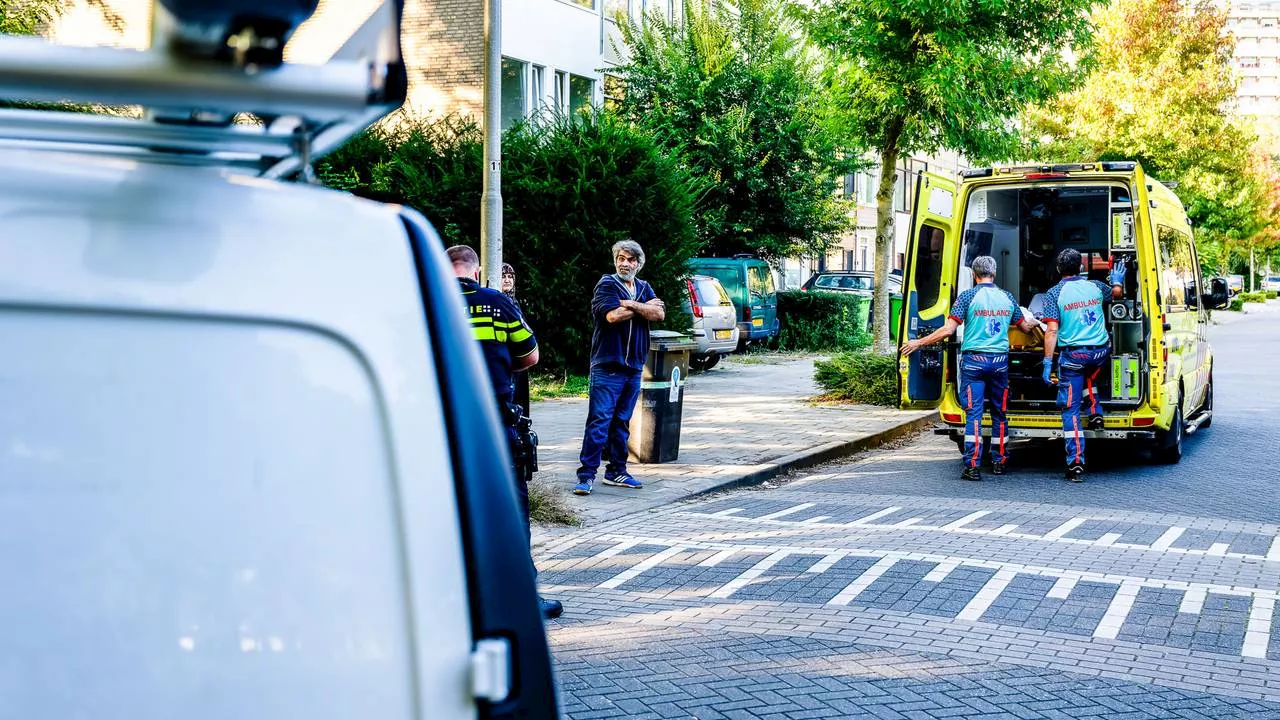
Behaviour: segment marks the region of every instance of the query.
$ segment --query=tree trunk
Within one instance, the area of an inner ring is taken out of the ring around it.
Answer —
[[[889,322],[891,316],[888,280],[891,271],[895,241],[893,198],[896,176],[896,167],[899,155],[898,142],[903,123],[897,121],[891,125],[880,155],[880,183],[876,194],[877,206],[877,219],[873,298],[873,349],[875,353],[888,354],[893,352],[890,335]]]

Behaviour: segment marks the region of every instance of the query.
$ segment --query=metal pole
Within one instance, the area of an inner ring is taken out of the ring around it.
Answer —
[[[1254,253],[1254,248],[1250,247],[1250,292],[1256,292],[1256,277]]]
[[[485,0],[484,121],[485,134],[483,148],[484,170],[481,217],[481,245],[482,281],[485,286],[500,290],[501,281],[502,247],[501,145],[501,0]]]

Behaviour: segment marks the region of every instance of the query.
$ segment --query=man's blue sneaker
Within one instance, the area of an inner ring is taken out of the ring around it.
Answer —
[[[611,478],[606,476],[603,480],[604,484],[614,486],[632,489],[638,489],[643,487],[643,483],[629,474],[624,473]]]
[[[592,491],[592,482],[589,480],[580,480],[575,486],[573,490],[573,494],[583,496],[590,495]]]

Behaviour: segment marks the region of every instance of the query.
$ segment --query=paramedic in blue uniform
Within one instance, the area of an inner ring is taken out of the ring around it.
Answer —
[[[515,458],[518,431],[510,418],[519,406],[514,404],[514,373],[532,368],[540,359],[536,339],[516,305],[503,292],[479,286],[480,262],[475,251],[470,246],[459,245],[448,248],[447,253],[460,284],[473,334],[481,347],[499,410]],[[515,466],[516,489],[527,531],[529,527],[528,481],[531,471]],[[559,617],[563,610],[561,602],[540,598],[541,608],[545,618]]]
[[[992,421],[991,461],[993,474],[1004,475],[1008,455],[1006,451],[1009,353],[1009,330],[1014,324],[1027,333],[1035,326],[1026,319],[1013,295],[995,285],[996,261],[991,256],[979,256],[970,263],[975,285],[957,297],[943,326],[926,337],[904,342],[901,352],[905,357],[918,349],[949,337],[963,324],[964,330],[959,361],[959,398],[966,411],[966,420],[963,452],[964,468],[960,477],[966,480],[981,480],[982,441],[981,426],[985,402],[990,401]]]
[[[1114,263],[1110,272],[1111,287],[1101,282],[1088,280],[1082,274],[1082,255],[1073,248],[1060,252],[1055,263],[1062,280],[1047,292],[1043,318],[1048,327],[1045,333],[1043,371],[1043,381],[1051,385],[1055,349],[1059,349],[1057,405],[1061,408],[1066,451],[1066,480],[1082,483],[1085,466],[1085,441],[1080,415],[1082,403],[1088,403],[1088,428],[1103,429],[1102,409],[1096,394],[1096,379],[1108,361],[1111,351],[1104,304],[1122,295],[1126,269],[1123,259]]]

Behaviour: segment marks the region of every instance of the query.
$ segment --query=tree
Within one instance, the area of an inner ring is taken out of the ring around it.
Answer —
[[[812,52],[801,43],[795,22],[786,14],[784,0],[742,0],[731,7],[724,3],[687,3],[684,20],[670,21],[655,15],[621,25],[628,61],[614,70],[622,79],[622,98],[615,110],[637,125],[647,128],[705,182],[696,217],[707,255],[723,256],[750,251],[770,260],[821,252],[848,226],[848,210],[835,193],[839,176],[856,167],[856,156],[834,131]]]
[[[1042,102],[1078,85],[1087,69],[1092,27],[1085,14],[1101,0],[824,0],[805,16],[812,37],[832,58],[829,82],[851,129],[879,155],[880,181],[878,189],[873,333],[876,352],[890,351],[888,284],[894,241],[892,198],[899,158],[915,153],[954,149],[977,163],[1020,156],[1021,141],[1013,120],[1028,103]]]
[[[687,331],[691,319],[681,308],[688,260],[700,250],[692,217],[699,186],[686,169],[661,149],[648,133],[606,112],[551,117],[537,123],[516,125],[503,135],[504,258],[519,271],[518,298],[540,342],[540,368],[587,371],[593,325],[589,309],[592,290],[602,274],[613,272],[610,244],[627,237],[638,241],[647,253],[642,275],[668,304],[665,326]],[[328,186],[398,202],[421,211],[440,233],[445,244],[476,244],[479,238],[482,159],[480,131],[474,123],[454,118],[441,121],[412,120],[394,130],[374,128],[317,162],[317,174]]]
[[[1187,3],[1180,0],[1118,0],[1097,15],[1096,71],[1081,88],[1028,111],[1026,123],[1033,134],[1042,138],[1041,155],[1060,160],[1136,159],[1148,173],[1164,181],[1173,181],[1195,229],[1203,269],[1217,274],[1226,271],[1230,252],[1254,241],[1265,242],[1274,173],[1256,150],[1257,137],[1251,126],[1233,113],[1237,82],[1232,65],[1233,41],[1226,31],[1226,12],[1205,1]]]
[[[61,0],[0,0],[0,33],[19,35],[34,35],[60,12],[64,4]]]

